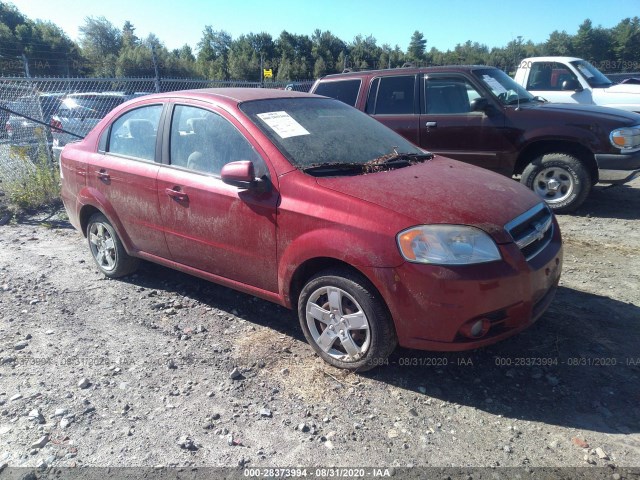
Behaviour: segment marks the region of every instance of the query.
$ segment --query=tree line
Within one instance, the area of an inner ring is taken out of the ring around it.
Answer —
[[[195,52],[188,44],[170,51],[154,33],[139,39],[134,25],[129,20],[120,28],[104,17],[87,17],[81,26],[78,42],[73,41],[53,22],[29,19],[11,4],[0,2],[0,75],[130,77],[200,78],[218,80],[261,80],[262,68],[272,69],[275,81],[306,80],[349,69],[395,68],[410,63],[416,65],[479,64],[493,65],[512,73],[522,58],[543,55],[572,55],[590,60],[604,71],[640,71],[640,17],[625,18],[612,28],[595,27],[588,18],[580,25],[575,35],[562,31],[553,31],[545,41],[536,44],[519,36],[502,47],[490,47],[470,40],[446,51],[429,46],[422,32],[413,31],[407,51],[403,51],[399,46],[379,45],[374,37],[358,35],[348,43],[328,31],[315,30],[310,36],[282,31],[276,39],[267,33],[247,33],[235,38],[223,30],[217,30],[212,26],[205,26]]]

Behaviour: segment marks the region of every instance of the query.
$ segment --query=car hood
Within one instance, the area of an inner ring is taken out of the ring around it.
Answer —
[[[528,189],[515,181],[490,171],[444,157],[437,156],[424,163],[385,172],[355,176],[316,178],[320,186],[378,205],[403,216],[412,222],[409,226],[423,224],[454,224],[471,225],[482,229],[488,233],[499,243],[508,243],[513,241],[503,226],[542,201]]]
[[[593,105],[562,103],[538,103],[536,104],[528,104],[522,105],[522,108],[538,109],[549,112],[551,114],[556,114],[572,115],[576,117],[587,117],[592,118],[596,117],[600,120],[606,119],[612,121],[621,123],[625,125],[637,124],[640,120],[640,115],[615,108],[605,107]]]
[[[626,84],[615,84],[611,86],[606,88],[600,89],[602,94],[609,95],[623,94],[628,95],[640,95],[640,84],[633,84],[630,83]],[[638,103],[640,103],[640,98],[638,98]]]

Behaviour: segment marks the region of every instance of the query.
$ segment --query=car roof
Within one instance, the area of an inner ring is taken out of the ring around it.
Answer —
[[[360,78],[366,76],[390,76],[406,74],[435,73],[442,71],[449,73],[452,72],[467,72],[481,68],[497,68],[487,65],[450,65],[448,66],[414,67],[407,67],[387,69],[371,70],[365,70],[354,72],[348,72],[336,74],[331,74],[321,78],[324,80],[350,78]]]
[[[175,91],[145,96],[144,99],[186,98],[208,100],[214,99],[231,101],[236,103],[240,103],[253,100],[284,98],[316,98],[319,96],[308,93],[267,88],[248,88],[237,87],[233,88],[215,88]]]
[[[583,59],[577,57],[563,56],[540,56],[538,57],[530,57],[523,59],[521,63],[528,62],[566,62],[579,61]]]

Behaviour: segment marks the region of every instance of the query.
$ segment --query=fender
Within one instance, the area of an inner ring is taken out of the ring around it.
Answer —
[[[90,207],[94,207],[104,214],[115,229],[118,236],[121,240],[126,251],[130,255],[134,255],[138,252],[133,246],[132,242],[126,231],[120,221],[114,209],[103,194],[98,189],[86,186],[78,192],[77,202],[80,207],[78,213],[79,224],[82,224],[82,213],[85,208]],[[83,234],[86,238],[86,231],[82,231]]]
[[[368,278],[375,286],[378,282],[366,273],[370,267],[393,267],[401,265],[403,261],[398,251],[394,237],[390,236],[386,238],[379,234],[372,236],[371,241],[364,242],[361,234],[338,228],[323,228],[306,233],[298,237],[283,247],[279,246],[278,251],[283,253],[279,256],[278,265],[279,292],[287,307],[291,308],[292,303],[291,294],[292,280],[299,267],[309,260],[320,259],[336,260],[345,263],[359,271],[362,275]],[[377,254],[373,252],[382,252]]]
[[[594,151],[602,150],[602,146],[597,135],[583,127],[563,125],[560,134],[558,133],[559,129],[557,125],[546,125],[540,128],[528,129],[523,131],[522,141],[520,150],[522,151],[534,144],[545,142],[558,142],[579,145],[588,150],[593,154]]]

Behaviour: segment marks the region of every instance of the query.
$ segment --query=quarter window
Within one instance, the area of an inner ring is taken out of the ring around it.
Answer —
[[[267,173],[266,165],[250,143],[228,120],[213,112],[200,108],[182,105],[176,105],[171,124],[170,161],[172,165],[208,174],[219,175],[222,168],[225,164],[235,161],[246,160],[253,162],[257,177],[261,177]]]
[[[143,107],[127,112],[116,120],[111,127],[109,139],[109,152],[112,154],[122,155],[147,160],[154,161],[155,157],[156,140],[159,122],[162,110],[162,105],[154,105]]]
[[[317,88],[313,93],[333,98],[355,107],[356,104],[361,83],[361,79],[350,79],[352,80],[330,81],[320,83]]]

